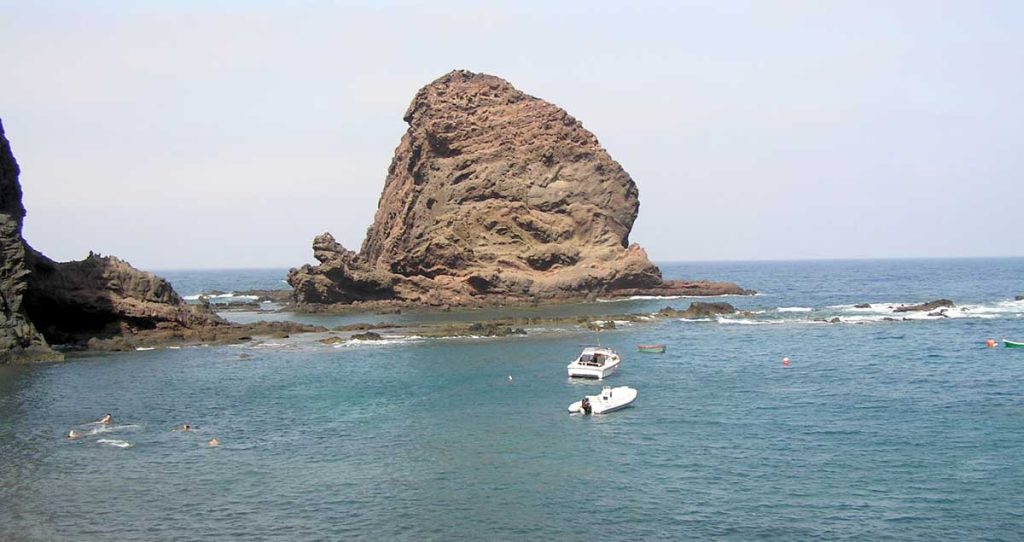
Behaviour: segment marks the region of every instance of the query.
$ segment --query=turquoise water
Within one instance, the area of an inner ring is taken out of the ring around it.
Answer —
[[[243,346],[188,348],[80,358],[65,364],[0,369],[0,539],[167,540],[215,537],[252,540],[311,539],[713,539],[1016,540],[1024,536],[1024,350],[985,349],[985,338],[1024,338],[1024,304],[1012,300],[1024,291],[1024,259],[862,262],[797,262],[664,265],[665,275],[727,278],[763,292],[758,297],[726,299],[758,314],[710,322],[656,321],[603,332],[600,340],[624,353],[622,370],[605,382],[639,389],[635,407],[603,417],[568,416],[565,407],[601,385],[567,381],[564,366],[594,334],[554,329],[511,339],[408,340],[335,348],[300,339]],[[858,312],[846,305],[920,302],[948,296],[968,310],[948,318],[884,322],[884,309]],[[667,304],[683,308],[690,300],[637,300],[525,311],[601,314],[653,311]],[[113,412],[114,430],[72,442],[62,438],[68,429]],[[637,355],[635,343],[667,343],[664,355]],[[199,426],[193,434],[170,431],[184,421]],[[824,325],[813,320],[833,314],[845,323]],[[204,445],[214,435],[223,443],[215,450]],[[414,314],[373,316],[413,320]],[[305,317],[327,322],[349,317]],[[122,449],[100,439],[127,442]],[[467,316],[442,312],[437,319]]]

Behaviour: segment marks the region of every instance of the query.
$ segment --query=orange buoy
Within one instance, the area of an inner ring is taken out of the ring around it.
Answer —
[[[987,347],[990,348],[995,348],[997,344],[995,340],[993,339],[988,339],[986,343]]]

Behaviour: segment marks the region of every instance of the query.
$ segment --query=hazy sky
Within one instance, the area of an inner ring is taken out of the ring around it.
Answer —
[[[512,2],[498,6],[453,2],[67,1],[0,0],[0,116],[19,162],[28,215],[23,233],[34,247],[59,260],[83,258],[90,250],[116,255],[146,269],[296,266],[311,260],[311,238],[327,230],[349,248],[358,249],[375,210],[391,157],[406,127],[401,118],[417,89],[456,67],[501,76],[525,92],[555,103],[582,121],[632,176],[640,189],[641,211],[632,235],[656,261],[692,260],[1024,255],[1022,195],[1024,163],[1024,2],[857,1],[833,2]]]

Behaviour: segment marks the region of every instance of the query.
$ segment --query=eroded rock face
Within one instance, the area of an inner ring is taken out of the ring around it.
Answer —
[[[22,235],[22,227],[25,214],[19,177],[20,169],[14,157],[0,120],[0,363],[60,360],[62,356],[51,349],[43,336],[32,323],[25,311],[24,299],[28,284],[29,269],[26,263],[26,249]]]
[[[29,247],[29,263],[32,270],[28,282],[29,288],[26,297],[26,310],[33,322],[53,344],[87,344],[91,338],[103,339],[118,336],[129,336],[153,329],[194,328],[227,324],[204,307],[185,304],[167,281],[151,273],[141,271],[116,257],[91,254],[85,260],[57,263]]]
[[[665,317],[691,319],[706,318],[712,318],[718,315],[725,314],[733,314],[737,312],[735,308],[731,304],[723,302],[703,303],[705,302],[692,302],[686,310],[682,311],[670,307],[666,307],[660,310],[658,314]]]
[[[307,265],[298,270],[292,270],[289,274],[289,283],[296,290],[294,295],[308,303],[331,303],[389,299],[395,296],[393,288],[397,278],[390,272],[376,269],[365,262],[355,252],[345,249],[328,232],[314,238],[314,257],[322,264],[316,268]]]
[[[639,208],[638,191],[633,180],[580,122],[555,105],[525,94],[498,77],[455,70],[418,91],[403,119],[410,125],[392,160],[374,221],[358,254],[339,245],[328,233],[314,239],[314,254],[320,265],[291,270],[289,279],[299,303],[336,303],[391,299],[432,304],[468,304],[475,298],[509,299],[574,298],[605,294],[672,293],[678,287],[693,295],[745,292],[734,285],[711,283],[666,283],[641,247],[628,241]]]
[[[639,209],[638,193],[634,182],[581,123],[553,104],[524,94],[500,78],[457,71],[448,74],[420,90],[403,119],[410,125],[394,156],[373,225],[368,230],[361,255],[372,265],[406,276],[454,276],[485,266],[506,265],[517,271],[554,271],[592,260],[614,261],[628,245],[628,236]]]

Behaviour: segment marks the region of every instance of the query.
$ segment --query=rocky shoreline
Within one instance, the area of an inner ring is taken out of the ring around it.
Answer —
[[[191,328],[160,328],[119,335],[103,339],[93,337],[83,344],[67,344],[58,346],[65,351],[130,351],[142,348],[159,348],[204,345],[220,345],[248,343],[260,337],[277,338],[287,338],[294,334],[324,332],[328,331],[326,327],[292,322],[258,322],[251,324],[229,324]]]
[[[124,351],[155,348],[176,348],[184,346],[237,344],[259,346],[267,338],[280,345],[282,339],[291,339],[290,345],[316,343],[329,346],[383,342],[398,340],[493,338],[524,336],[561,329],[574,330],[608,331],[631,325],[645,325],[672,319],[707,322],[723,317],[770,323],[764,319],[765,308],[738,309],[725,301],[708,302],[693,301],[684,309],[666,306],[656,311],[641,313],[631,312],[587,315],[502,317],[483,320],[470,320],[430,323],[428,318],[422,321],[369,323],[365,322],[328,327],[294,322],[260,322],[253,324],[234,324],[190,330],[157,330],[93,341],[66,351]],[[955,306],[948,300],[937,300],[915,305],[894,305],[886,307],[895,315],[900,313],[920,313],[932,317],[949,317],[936,311],[927,312],[934,306],[941,310]],[[843,318],[808,318],[807,323],[835,324],[848,323]],[[882,318],[882,322],[912,322],[920,319],[895,316]],[[374,314],[350,305],[347,309],[349,314]],[[432,312],[438,309],[415,306],[411,310]],[[468,318],[473,317],[472,309],[460,307]],[[865,308],[871,304],[859,304],[854,307]]]

